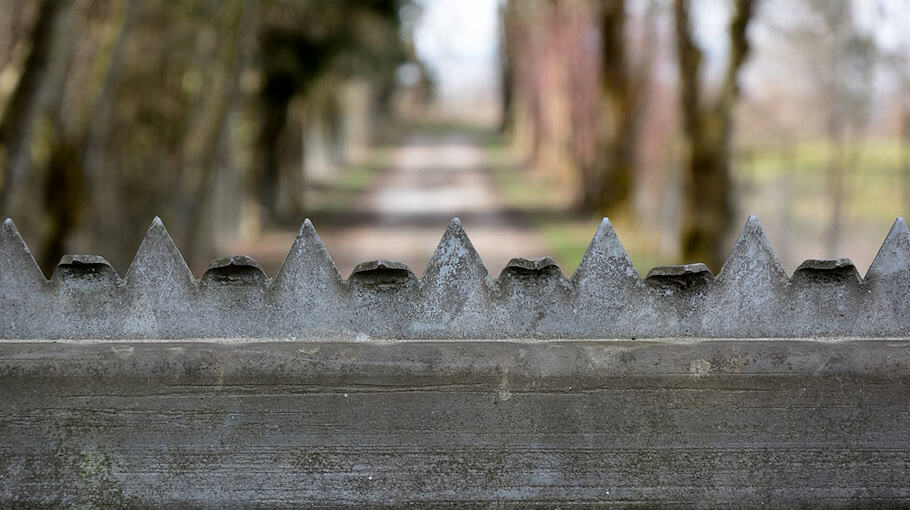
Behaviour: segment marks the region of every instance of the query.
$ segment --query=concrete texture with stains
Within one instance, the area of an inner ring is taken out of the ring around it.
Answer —
[[[910,500],[909,340],[777,340],[495,341],[347,343],[221,341],[182,341],[0,342],[0,506],[264,506],[307,507],[384,505],[483,506],[568,505],[642,507],[906,507]]]
[[[721,507],[907,507],[910,501],[910,231],[898,218],[864,279],[847,260],[807,261],[789,278],[753,217],[746,224],[725,266],[716,277],[699,265],[656,269],[640,279],[607,219],[601,224],[577,272],[567,279],[550,258],[512,260],[497,278],[489,275],[457,219],[449,225],[422,278],[396,261],[370,261],[343,280],[309,221],[303,224],[282,268],[272,281],[248,256],[219,259],[196,281],[160,221],[153,222],[125,278],[98,256],[67,256],[46,280],[10,220],[0,228],[0,470],[0,506],[252,506],[319,507],[339,505]]]

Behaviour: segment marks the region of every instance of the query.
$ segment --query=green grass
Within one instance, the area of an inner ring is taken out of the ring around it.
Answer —
[[[776,205],[770,198],[790,187],[792,196],[797,197],[793,209],[797,221],[825,224],[831,210],[829,162],[832,146],[825,141],[808,141],[793,145],[787,153],[781,146],[739,151],[734,162],[734,176],[737,183],[747,191],[739,196],[749,210],[758,214],[774,214]],[[905,181],[900,140],[873,139],[863,142],[852,143],[843,149],[845,214],[849,219],[859,222],[882,222],[907,213],[903,205]]]
[[[830,144],[823,141],[805,141],[789,146],[786,153],[783,146],[768,146],[737,151],[732,164],[737,208],[740,214],[757,214],[764,224],[794,233],[790,250],[794,257],[807,256],[808,250],[818,253],[831,220],[832,204],[828,166]],[[544,175],[524,169],[500,137],[491,137],[486,144],[487,158],[493,178],[505,201],[511,207],[539,212],[530,216],[552,254],[569,275],[577,266],[600,220],[595,217],[575,217],[564,214],[546,214],[540,211],[564,212],[568,204],[556,202],[552,191],[558,183]],[[873,228],[890,224],[896,216],[910,214],[904,204],[905,180],[900,141],[873,139],[862,143],[853,144],[845,149],[844,194],[844,250],[849,249]],[[656,239],[657,234],[630,217],[611,217],[611,221],[637,270],[644,275],[651,267],[684,262],[662,253]]]

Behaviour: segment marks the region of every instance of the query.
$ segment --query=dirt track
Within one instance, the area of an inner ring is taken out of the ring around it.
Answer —
[[[347,277],[357,263],[373,259],[389,259],[404,262],[419,276],[424,272],[426,263],[452,217],[459,216],[492,276],[497,276],[510,258],[517,256],[541,256],[547,252],[543,241],[533,229],[509,214],[486,167],[484,150],[477,140],[469,136],[452,133],[441,135],[413,134],[393,150],[390,166],[363,195],[356,200],[348,221],[342,216],[322,226],[316,218],[314,224],[343,276]],[[268,233],[259,239],[242,243],[235,249],[258,258],[269,275],[274,275],[294,238],[294,231]]]

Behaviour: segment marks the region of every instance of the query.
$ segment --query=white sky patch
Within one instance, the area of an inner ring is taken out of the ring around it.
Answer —
[[[414,40],[417,52],[435,74],[441,103],[456,109],[481,97],[495,102],[498,84],[497,66],[500,24],[498,9],[503,0],[417,0],[423,11],[414,28]],[[703,76],[710,82],[716,82],[726,63],[729,50],[728,28],[733,7],[732,0],[698,0],[693,3],[691,12],[696,40],[705,53]],[[910,48],[910,0],[854,0],[853,6],[858,25],[872,33],[880,47],[886,51],[906,53]],[[746,67],[743,81],[747,88],[758,87],[780,70],[770,66],[751,65],[762,52],[762,46],[781,36],[762,24],[766,20],[784,20],[803,14],[797,0],[760,2],[756,21],[750,29],[750,35],[756,46]],[[663,28],[669,31],[669,44],[673,44],[671,18]],[[645,2],[633,2],[632,11],[640,10]],[[665,9],[665,16],[672,17],[672,10]]]
[[[499,33],[498,0],[419,0],[423,12],[415,27],[414,38],[417,52],[433,71],[437,79],[440,98],[445,102],[459,102],[482,95],[491,97],[498,87],[496,71]]]

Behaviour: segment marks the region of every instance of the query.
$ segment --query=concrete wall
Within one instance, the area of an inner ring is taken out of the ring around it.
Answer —
[[[211,507],[443,504],[583,505],[651,507],[722,508],[747,507],[906,508],[910,503],[910,341],[687,340],[668,341],[315,343],[311,342],[14,342],[0,342],[0,505],[172,506],[176,504]]]
[[[343,280],[309,220],[302,226],[279,273],[270,280],[248,256],[215,260],[200,281],[194,278],[160,220],[152,223],[125,277],[121,278],[101,257],[66,257],[48,280],[44,278],[10,220],[0,230],[0,339],[277,338],[350,341],[370,339],[609,338],[614,339],[704,337],[714,338],[903,337],[910,335],[910,234],[903,220],[898,218],[864,279],[848,259],[807,261],[789,278],[754,217],[746,223],[722,270],[716,277],[700,264],[654,268],[643,280],[636,271],[607,219],[602,222],[575,274],[567,279],[549,256],[535,260],[513,259],[499,277],[490,276],[457,218],[451,222],[419,281],[403,264],[377,260],[359,265],[348,280]]]
[[[603,221],[576,273],[568,279],[550,259],[514,259],[498,278],[489,276],[457,219],[449,225],[421,280],[402,264],[382,260],[361,264],[347,281],[341,278],[310,222],[304,223],[280,272],[271,280],[247,256],[215,260],[200,281],[193,277],[160,221],[154,221],[123,279],[99,256],[66,256],[48,279],[40,272],[11,220],[0,232],[0,506],[170,507],[427,505],[739,507],[908,508],[910,499],[910,232],[899,218],[863,279],[848,260],[807,261],[790,277],[783,270],[755,218],[751,218],[717,277],[698,264],[655,268],[643,279],[636,273],[608,221]]]

